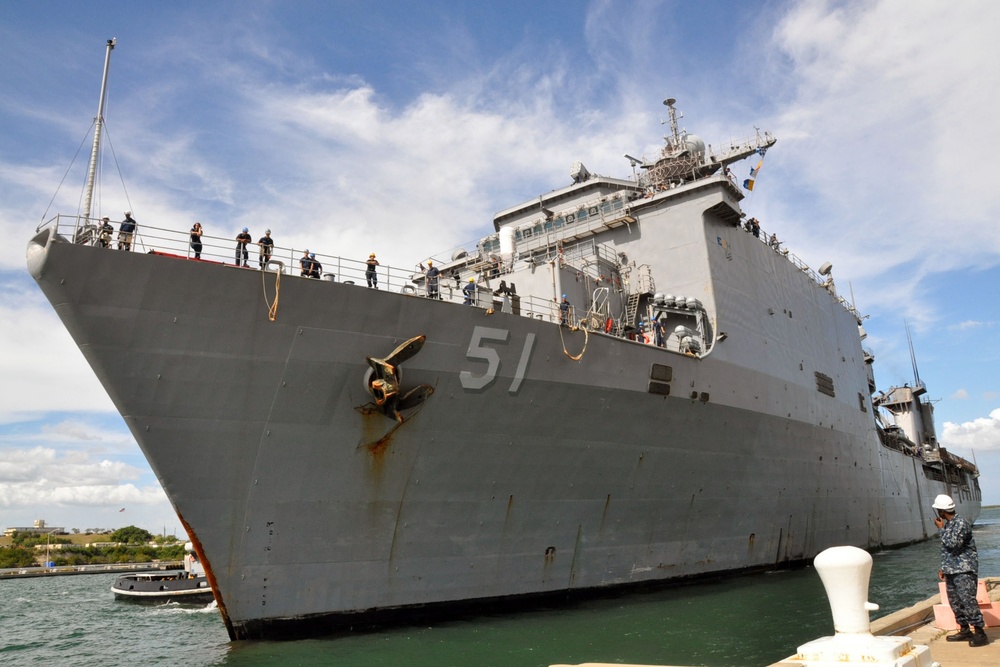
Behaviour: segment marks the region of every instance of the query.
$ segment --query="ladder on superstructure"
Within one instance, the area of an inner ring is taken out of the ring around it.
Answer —
[[[629,325],[634,326],[638,309],[638,305],[641,297],[641,293],[629,293],[626,298],[625,311],[625,317],[619,322],[618,331],[619,336],[624,334],[625,327]]]
[[[635,326],[639,303],[643,295],[652,294],[655,290],[655,283],[649,265],[645,264],[638,266],[634,278],[630,275],[631,271],[626,268],[621,274],[623,284],[626,290],[625,311],[623,320],[618,324],[618,335],[624,335],[626,326]],[[632,277],[635,283],[634,292],[631,287]]]

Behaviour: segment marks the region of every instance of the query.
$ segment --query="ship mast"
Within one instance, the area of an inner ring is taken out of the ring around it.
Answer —
[[[116,44],[116,38],[107,40],[106,54],[97,116],[95,120],[95,130],[85,194],[84,211],[84,222],[89,221],[91,213],[96,171],[99,153],[102,129],[104,118],[104,108],[106,97],[106,90],[109,71],[111,53]]]
[[[668,106],[672,141],[668,141],[676,151],[681,146],[678,122],[677,111],[673,105],[675,104],[676,100],[675,98],[668,98],[663,101],[664,106]]]

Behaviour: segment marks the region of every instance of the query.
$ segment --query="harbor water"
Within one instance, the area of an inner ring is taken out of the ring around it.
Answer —
[[[115,575],[68,576],[0,581],[0,664],[5,665],[175,665],[243,667],[271,665],[311,665],[439,667],[531,667],[587,661],[716,666],[766,665],[792,654],[799,644],[833,632],[830,611],[818,576],[811,566],[673,587],[503,615],[483,615],[442,623],[315,640],[230,643],[216,606],[138,605],[114,600],[109,588]],[[938,541],[934,539],[904,548],[875,553],[869,600],[882,606],[872,619],[910,605],[937,593]],[[1000,508],[984,509],[975,529],[983,576],[1000,576]]]

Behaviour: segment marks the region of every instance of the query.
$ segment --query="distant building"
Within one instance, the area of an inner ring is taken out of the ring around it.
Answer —
[[[58,534],[65,533],[65,527],[55,527],[47,526],[45,519],[36,519],[33,527],[10,527],[5,529],[4,536],[11,537],[15,533],[42,534],[50,533],[51,534]]]

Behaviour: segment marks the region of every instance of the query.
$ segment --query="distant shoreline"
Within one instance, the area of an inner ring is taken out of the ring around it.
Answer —
[[[39,577],[91,574],[104,574],[122,572],[158,570],[174,570],[183,568],[183,561],[162,561],[153,563],[128,563],[42,567],[4,568],[0,570],[0,580]]]

